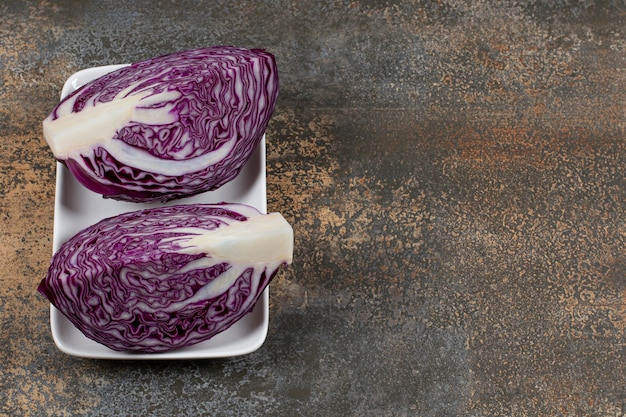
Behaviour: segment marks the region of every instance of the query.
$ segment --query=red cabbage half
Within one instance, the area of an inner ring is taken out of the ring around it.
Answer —
[[[216,189],[235,178],[262,139],[275,106],[280,87],[274,55],[260,49],[251,50],[224,46],[217,46],[180,52],[133,64],[96,79],[64,98],[43,122],[44,136],[56,159],[64,163],[81,184],[95,192],[114,199],[132,201],[167,201]]]
[[[41,282],[37,289],[87,337],[117,351],[155,353],[195,344],[209,339],[228,328],[252,310],[262,293],[280,267],[291,263],[293,248],[293,230],[279,213],[264,214],[247,205],[219,203],[180,205],[145,209],[105,219],[79,232],[60,247],[53,257],[46,277]]]

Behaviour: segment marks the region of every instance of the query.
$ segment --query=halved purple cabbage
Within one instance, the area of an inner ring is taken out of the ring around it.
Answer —
[[[41,281],[38,290],[86,336],[114,350],[133,352],[163,352],[205,341],[224,331],[252,310],[262,293],[281,266],[291,264],[293,248],[293,230],[279,213],[263,214],[248,205],[220,203],[179,205],[146,209],[108,218],[79,232],[60,247],[53,257],[46,277]]]
[[[279,80],[274,56],[263,50],[219,46],[180,52],[143,61],[117,70],[87,84],[63,99],[43,122],[44,136],[56,159],[64,163],[80,183],[93,191],[114,199],[132,201],[167,201],[216,189],[235,178],[262,139],[275,106],[279,90]]]

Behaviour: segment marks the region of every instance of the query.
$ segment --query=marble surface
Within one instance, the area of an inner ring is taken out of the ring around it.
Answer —
[[[9,0],[0,5],[0,331],[0,416],[456,416],[623,416],[626,412],[626,235],[625,212],[626,4],[622,1],[310,1],[33,1]],[[265,48],[276,54],[281,76],[281,98],[268,130],[268,207],[290,220],[296,233],[295,263],[272,282],[269,336],[262,348],[249,355],[228,359],[174,362],[85,360],[65,355],[55,347],[50,332],[48,303],[35,290],[46,271],[52,246],[55,162],[41,134],[41,122],[57,102],[63,81],[77,70],[93,66],[135,61],[178,50],[217,44]]]

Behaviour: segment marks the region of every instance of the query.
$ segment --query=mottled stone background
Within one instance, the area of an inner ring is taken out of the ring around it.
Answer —
[[[0,358],[0,416],[211,416],[622,416],[626,414],[626,230],[625,217],[626,1],[591,1],[307,1],[4,1],[0,5]],[[56,103],[64,80],[77,70],[98,65],[136,61],[169,52],[214,44],[267,48],[277,56],[282,82],[279,104],[268,131],[268,209],[282,212],[296,231],[295,263],[272,283],[269,336],[263,347],[251,355],[230,359],[177,362],[118,362],[77,359],[57,351],[50,333],[47,302],[34,290],[45,273],[51,253],[55,163],[41,135],[41,122]]]

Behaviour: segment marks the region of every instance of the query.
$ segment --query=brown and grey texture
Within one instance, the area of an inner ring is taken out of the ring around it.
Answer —
[[[204,416],[621,416],[626,414],[626,137],[626,3],[622,1],[544,0],[468,1],[181,1],[7,1],[0,5],[0,348],[0,416]],[[230,359],[172,362],[122,362],[78,359],[57,351],[50,334],[47,302],[35,292],[51,256],[55,171],[54,160],[41,135],[41,122],[56,103],[64,80],[77,70],[98,65],[131,62],[174,51],[215,44],[265,48],[276,54],[283,84],[278,106],[268,132],[268,202],[270,210],[279,211],[294,225],[296,237],[295,263],[271,284],[270,329],[265,345],[254,354]]]

